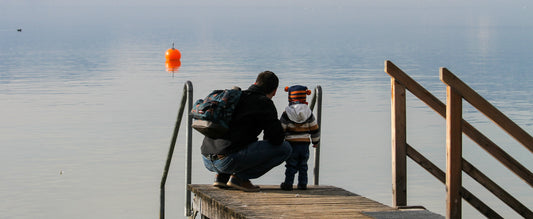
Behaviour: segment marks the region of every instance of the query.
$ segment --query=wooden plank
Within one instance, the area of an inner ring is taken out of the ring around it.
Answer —
[[[391,80],[391,134],[392,144],[391,148],[392,152],[392,185],[393,199],[392,204],[394,207],[407,205],[407,188],[406,141],[406,91],[405,87],[392,77]]]
[[[399,210],[364,197],[333,186],[318,186],[310,185],[307,190],[302,190],[284,191],[273,185],[261,185],[261,192],[255,193],[248,193],[231,189],[222,189],[216,188],[210,185],[189,185],[188,188],[195,196],[195,208],[203,215],[211,219],[222,218],[373,218],[365,214],[365,212],[380,212],[399,211]]]
[[[481,96],[471,88],[458,78],[446,68],[441,68],[440,77],[443,82],[457,90],[463,98],[473,105],[477,109],[493,121],[518,141],[524,145],[528,149],[533,153],[533,137],[530,135],[500,111]]]
[[[446,135],[446,149],[447,155],[446,164],[447,168],[446,173],[447,203],[447,218],[461,218],[461,197],[460,192],[462,185],[462,127],[461,123],[462,119],[462,97],[451,87],[447,85]]]

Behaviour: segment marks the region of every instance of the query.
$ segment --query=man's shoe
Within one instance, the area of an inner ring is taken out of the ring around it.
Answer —
[[[250,180],[241,179],[235,176],[236,175],[231,175],[231,176],[228,183],[227,182],[227,186],[237,189],[247,192],[259,192],[260,190],[261,189],[257,186],[253,185],[250,181]]]
[[[297,187],[299,190],[307,190],[307,185],[305,184],[298,184]]]
[[[289,184],[287,184],[284,182],[280,184],[280,188],[283,190],[287,191],[291,191],[293,190],[293,186]]]
[[[220,174],[216,174],[214,184],[213,182],[213,186],[220,188],[228,188],[227,183],[228,182],[231,175],[230,174],[218,173]]]

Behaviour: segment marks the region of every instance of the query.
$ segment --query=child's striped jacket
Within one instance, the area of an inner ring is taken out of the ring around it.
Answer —
[[[285,139],[290,142],[310,142],[315,145],[319,143],[320,139],[320,130],[317,122],[315,117],[310,109],[307,104],[292,104],[287,106],[280,119],[282,126],[285,131],[286,135]]]

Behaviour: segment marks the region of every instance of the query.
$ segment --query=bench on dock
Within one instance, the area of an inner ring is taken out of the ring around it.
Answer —
[[[350,192],[338,187],[321,185],[317,186],[310,185],[307,190],[301,190],[285,191],[274,185],[261,185],[261,192],[250,193],[232,189],[222,189],[208,185],[204,185],[190,184],[187,189],[193,193],[193,209],[194,213],[193,218],[199,213],[202,218],[234,218],[238,219],[243,218],[414,218],[427,219],[438,218],[440,219],[445,217],[430,212],[422,208],[408,209],[402,210],[388,206],[367,198]]]

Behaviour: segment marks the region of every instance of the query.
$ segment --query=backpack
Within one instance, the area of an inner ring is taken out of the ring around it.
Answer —
[[[193,119],[192,127],[204,135],[211,138],[220,138],[228,132],[232,116],[235,108],[241,96],[241,89],[235,86],[233,89],[217,90],[212,91],[209,95],[202,99],[197,100],[194,104],[191,112]]]

